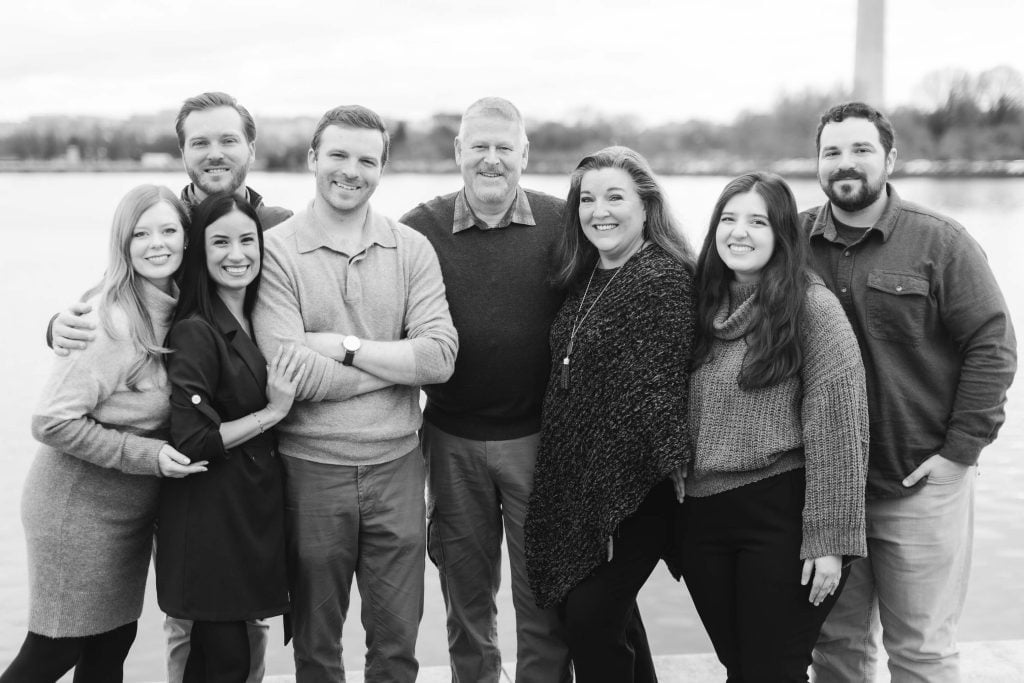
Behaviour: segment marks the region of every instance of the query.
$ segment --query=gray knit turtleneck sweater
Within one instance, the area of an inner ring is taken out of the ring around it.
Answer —
[[[746,335],[751,319],[758,285],[730,285],[730,302],[719,310],[714,323],[715,336],[708,359],[692,373],[690,392],[690,421],[695,450],[687,483],[687,496],[699,497],[713,495],[801,467],[806,467],[806,495],[803,517],[802,560],[830,555],[866,556],[864,499],[869,429],[864,371],[855,337],[841,305],[816,277],[807,288],[804,319],[800,332],[805,357],[799,374],[774,385],[752,390],[740,389],[737,380],[747,349]]]

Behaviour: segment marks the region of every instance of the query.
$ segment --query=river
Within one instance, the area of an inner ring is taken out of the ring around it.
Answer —
[[[125,174],[42,173],[38,174],[0,174],[0,236],[5,246],[0,255],[0,294],[6,322],[0,348],[0,443],[8,444],[0,452],[0,606],[0,671],[10,661],[25,635],[27,607],[27,571],[19,509],[22,483],[36,448],[29,432],[29,418],[52,360],[42,337],[49,316],[66,306],[101,276],[105,264],[108,229],[117,200],[132,186],[145,182],[165,183],[177,192],[184,180],[183,173]],[[1024,610],[1020,609],[1024,580],[1024,408],[1017,388],[1011,390],[1007,420],[998,441],[983,453],[977,489],[976,530],[973,576],[960,631],[961,640],[1024,639]],[[1024,267],[1018,262],[1024,254],[1024,179],[935,180],[914,178],[895,181],[901,196],[952,216],[968,228],[985,249],[1019,326],[1024,326]],[[641,594],[640,603],[656,655],[712,651],[685,590],[660,566]],[[728,179],[719,177],[664,177],[666,192],[692,243],[700,244],[713,202]],[[460,187],[460,176],[452,175],[385,174],[373,201],[376,210],[397,217],[417,203]],[[151,581],[137,640],[126,664],[126,682],[164,680],[162,620]],[[447,663],[443,604],[435,571],[427,564],[426,605],[417,652],[422,666]],[[299,209],[313,196],[313,179],[307,174],[254,173],[249,180],[271,203]],[[513,616],[506,563],[505,582],[499,595],[499,636],[506,661],[515,657]],[[354,598],[344,640],[346,666],[351,670],[362,669],[364,635],[358,622],[359,602]],[[280,618],[272,621],[268,674],[292,673],[291,650],[282,645]],[[565,176],[524,176],[523,185],[563,197],[568,187]],[[821,202],[821,192],[813,180],[794,181],[793,188],[801,209]]]

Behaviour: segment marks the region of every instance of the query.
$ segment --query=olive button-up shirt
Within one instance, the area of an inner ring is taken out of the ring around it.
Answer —
[[[1005,418],[1006,392],[1016,371],[1016,342],[1008,308],[982,249],[963,227],[950,219],[905,201],[887,184],[888,203],[880,219],[851,245],[838,232],[828,204],[801,213],[802,225],[809,234],[811,262],[840,301],[853,326],[860,345],[867,376],[871,430],[871,441],[867,492],[870,497],[896,497],[913,492],[900,482],[922,462],[934,453],[964,464],[976,464],[982,448],[994,440]]]

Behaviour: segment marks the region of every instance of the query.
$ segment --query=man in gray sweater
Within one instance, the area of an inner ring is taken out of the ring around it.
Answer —
[[[316,179],[316,194],[308,207],[266,234],[261,292],[252,317],[258,346],[268,349],[291,343],[302,349],[306,370],[290,415],[276,427],[286,475],[286,511],[297,683],[345,680],[340,641],[354,574],[359,583],[367,641],[366,681],[413,682],[417,675],[415,643],[423,606],[425,465],[416,434],[421,422],[419,386],[447,381],[453,370],[458,343],[448,308],[438,259],[427,238],[408,227],[374,212],[369,203],[387,162],[390,138],[378,114],[355,105],[333,108],[322,117],[313,136],[307,162]]]

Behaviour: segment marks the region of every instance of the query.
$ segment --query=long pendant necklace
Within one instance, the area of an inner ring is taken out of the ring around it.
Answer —
[[[561,388],[566,391],[569,387],[570,371],[570,359],[573,349],[575,337],[588,315],[593,311],[604,292],[622,269],[622,267],[617,268],[582,317],[580,316],[599,264],[595,265],[587,284],[572,326],[565,356],[562,361],[561,382]]]

